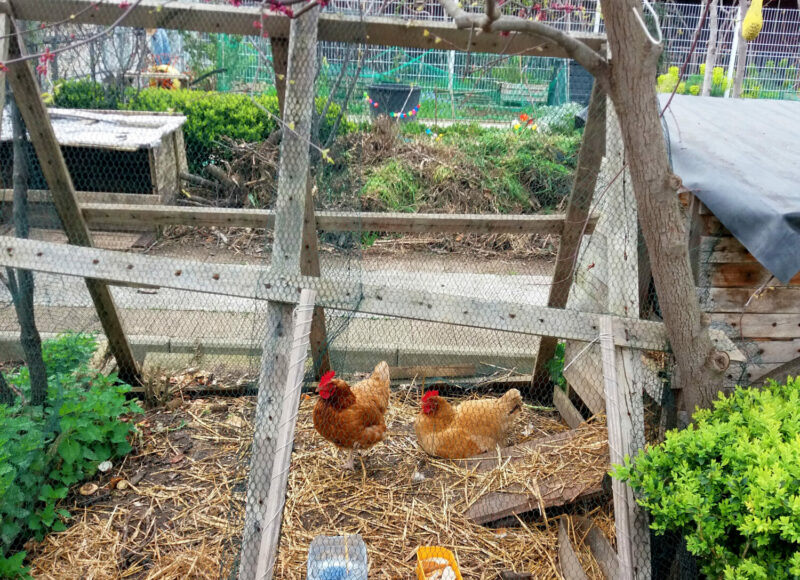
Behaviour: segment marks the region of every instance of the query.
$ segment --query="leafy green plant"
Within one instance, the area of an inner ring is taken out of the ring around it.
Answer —
[[[25,406],[18,400],[13,406],[0,405],[0,553],[0,577],[26,577],[27,573],[22,566],[25,554],[18,550],[29,537],[40,539],[49,531],[63,531],[66,527],[65,520],[71,515],[66,510],[57,508],[57,502],[67,496],[69,487],[94,475],[100,462],[127,454],[132,449],[127,439],[134,429],[132,423],[119,418],[142,411],[136,403],[125,398],[131,387],[117,383],[115,375],[104,376],[89,368],[88,362],[96,347],[95,337],[84,334],[66,334],[43,343],[43,354],[48,371],[48,405],[43,411]],[[6,379],[27,397],[30,390],[25,367]]]
[[[741,579],[784,579],[800,577],[800,377],[781,385],[772,382],[762,390],[737,388],[731,396],[720,396],[711,410],[700,410],[694,416],[694,424],[684,431],[670,431],[663,443],[642,453],[632,462],[627,458],[624,466],[617,466],[614,476],[630,483],[639,496],[638,502],[652,515],[651,527],[659,534],[677,531],[686,537],[688,550],[698,557],[703,572],[710,578]]]
[[[566,390],[566,380],[563,375],[565,351],[565,343],[559,342],[556,347],[556,350],[553,358],[548,361],[545,366],[552,382],[564,391]]]

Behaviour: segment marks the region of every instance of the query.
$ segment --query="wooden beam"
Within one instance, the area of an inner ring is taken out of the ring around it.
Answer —
[[[605,152],[606,128],[605,102],[606,96],[595,82],[590,100],[585,127],[573,183],[566,212],[565,221],[566,226],[562,230],[553,278],[548,300],[548,306],[562,308],[566,306],[572,284],[574,270],[584,231],[584,225],[589,219],[590,208],[596,186],[601,163]],[[550,383],[546,365],[555,355],[557,339],[549,337],[541,340],[536,358],[536,365],[533,373],[534,385]]]
[[[517,34],[506,38],[498,33],[474,33],[469,30],[457,29],[454,23],[430,20],[421,21],[390,17],[326,12],[319,17],[319,41],[355,43],[377,46],[393,46],[424,49],[448,49],[481,53],[568,58],[566,52],[550,40],[529,34]],[[124,22],[125,26],[136,28],[158,28],[253,36],[253,22],[261,19],[261,7],[200,4],[188,1],[144,0],[134,8]],[[19,19],[48,22],[67,20],[78,13],[73,22],[108,26],[120,16],[120,9],[117,3],[99,3],[95,9],[85,10],[95,4],[97,0],[25,0],[14,5]],[[272,38],[289,37],[290,20],[282,15],[270,13],[264,21],[264,31]],[[573,37],[583,42],[597,52],[605,42],[605,35],[572,32]],[[0,11],[9,1],[0,0]]]
[[[615,347],[613,337],[613,322],[609,316],[600,316],[600,340],[602,357],[610,460],[611,465],[622,465],[626,456],[632,456],[644,447],[644,421],[641,385],[632,381],[632,366],[626,367],[626,356],[631,352],[625,353]],[[612,477],[619,574],[621,580],[650,579],[650,550],[647,517],[642,508],[637,504],[631,486]]]
[[[261,538],[256,574],[255,579],[271,578],[279,542],[280,526],[268,522],[278,522],[282,520],[286,489],[294,439],[294,435],[303,383],[304,370],[314,310],[315,291],[311,290],[303,290],[298,304],[293,313],[293,331],[291,335],[291,352],[286,373],[286,377],[281,404],[281,419],[271,471],[271,481],[268,487],[267,505],[268,523]]]
[[[572,516],[572,520],[577,529],[584,538],[584,541],[589,547],[606,580],[616,580],[618,577],[618,563],[616,553],[605,535],[598,527],[594,526],[592,520],[581,516]]]
[[[151,205],[158,206],[158,198],[151,194],[137,194],[102,192],[93,192],[77,191],[75,195],[82,208],[86,205],[98,204],[100,208],[112,207],[116,205],[131,206]],[[52,204],[53,198],[49,190],[28,190],[28,203]],[[13,204],[13,189],[0,189],[0,201],[5,204]],[[84,220],[87,217],[84,211]]]
[[[81,214],[70,174],[58,143],[30,63],[23,61],[8,65],[8,81],[15,95],[17,104],[25,123],[66,234],[70,243],[78,246],[93,247],[93,242],[89,229]],[[120,379],[131,384],[139,384],[140,377],[133,354],[124,332],[111,292],[105,283],[87,278],[86,284],[114,356],[117,361]],[[13,38],[9,45],[9,59],[20,58],[21,51],[18,39]]]
[[[267,335],[262,356],[252,452],[239,571],[240,580],[272,579],[283,514],[270,511],[270,502],[285,495],[287,478],[275,472],[276,465],[269,459],[280,450],[275,447],[283,431],[281,426],[291,419],[285,412],[292,412],[298,408],[281,404],[289,394],[284,387],[290,378],[292,342],[287,339],[293,311],[291,304],[269,301],[267,307]],[[291,21],[286,91],[283,115],[284,125],[279,163],[274,238],[270,269],[292,284],[293,279],[320,280],[314,277],[301,277],[301,261],[310,164],[309,148],[315,95],[314,84],[316,80],[319,8],[313,8],[300,17]],[[294,287],[295,303],[303,291],[303,287]],[[285,444],[290,448],[294,433],[293,428]],[[268,291],[273,284],[267,283],[265,287]]]
[[[317,303],[329,309],[351,311],[354,297],[359,297],[358,312],[386,316],[543,336],[555,336],[590,343],[597,337],[599,315],[594,313],[501,301],[493,301],[448,295],[401,287],[348,282],[341,279],[289,276],[271,269],[248,265],[214,264],[192,260],[168,258],[29,240],[0,236],[0,266],[5,266],[119,283],[125,283],[295,304],[303,287],[317,290]],[[614,340],[617,345],[646,350],[669,350],[663,323],[613,316]]]
[[[313,197],[313,178],[309,170],[305,195],[305,210],[302,234],[302,245],[300,259],[300,273],[305,276],[310,276],[319,278],[321,273],[318,246],[318,225],[315,217]],[[311,352],[316,379],[321,379],[322,375],[331,370],[331,365],[324,308],[320,306],[315,306],[310,335]]]
[[[562,214],[540,215],[495,215],[473,214],[458,215],[442,214],[413,214],[397,212],[344,212],[322,211],[315,214],[318,229],[324,231],[374,231],[394,233],[462,233],[485,234],[505,233],[514,234],[546,234],[561,235],[566,217]],[[227,227],[270,228],[274,227],[275,215],[272,210],[225,208],[204,208],[180,206],[143,206],[138,204],[134,206],[117,204],[115,199],[112,203],[86,203],[80,206],[89,226],[176,225]],[[587,233],[592,233],[595,219],[587,227]]]

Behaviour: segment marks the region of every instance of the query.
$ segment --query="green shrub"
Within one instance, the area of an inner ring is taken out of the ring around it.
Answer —
[[[101,375],[89,368],[88,362],[96,347],[95,337],[83,334],[67,334],[43,343],[43,353],[48,372],[48,405],[43,412],[17,403],[11,407],[0,404],[0,538],[0,577],[26,577],[27,573],[22,566],[25,553],[18,551],[29,537],[40,539],[49,531],[63,531],[70,512],[56,508],[57,501],[66,497],[69,487],[94,475],[100,462],[127,454],[132,449],[127,439],[134,429],[132,423],[118,420],[124,415],[141,412],[137,404],[125,399],[130,387],[116,383],[116,377]],[[28,398],[27,370],[23,368],[6,378]]]
[[[115,110],[119,109],[125,95],[115,88],[86,79],[77,79],[75,80],[64,80],[57,82],[53,90],[53,105],[60,108],[81,109],[106,109]]]
[[[762,390],[737,388],[733,394],[715,401],[713,410],[701,410],[694,415],[695,424],[687,429],[668,433],[665,442],[639,455],[633,463],[626,459],[626,466],[617,468],[615,476],[628,481],[640,496],[639,503],[649,511],[652,519],[651,526],[658,534],[676,530],[686,537],[688,550],[698,557],[703,572],[710,578],[779,580],[800,577],[800,377],[783,385],[771,384]]]
[[[566,392],[566,380],[563,375],[563,371],[565,363],[565,343],[559,342],[556,347],[554,356],[546,363],[546,367],[551,380],[553,383]]]

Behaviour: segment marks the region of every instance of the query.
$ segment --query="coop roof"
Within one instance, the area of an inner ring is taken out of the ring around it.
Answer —
[[[665,117],[673,170],[682,180],[685,187],[692,191],[761,264],[783,283],[788,282],[800,269],[800,155],[796,138],[800,133],[800,102],[718,98],[676,95]],[[661,95],[662,107],[669,95]]]
[[[185,123],[187,117],[179,115],[113,111],[93,111],[51,108],[49,114],[59,144],[67,146],[133,151],[143,148],[153,148],[159,145],[163,136],[172,133]],[[4,142],[12,139],[12,129],[8,106],[3,116],[0,137]]]

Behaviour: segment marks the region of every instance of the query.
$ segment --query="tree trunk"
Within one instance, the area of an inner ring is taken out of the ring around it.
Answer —
[[[736,59],[736,70],[732,94],[733,98],[741,98],[743,87],[743,83],[746,70],[748,42],[742,36],[742,28],[740,24],[739,29],[739,41]],[[739,22],[743,20],[749,5],[748,0],[740,0],[739,5]]]
[[[646,244],[664,321],[677,364],[677,371],[672,386],[681,392],[681,408],[691,413],[696,405],[708,407],[722,377],[713,357],[715,351],[702,315],[693,279],[688,250],[686,224],[677,196],[678,179],[670,172],[655,85],[656,67],[661,48],[650,42],[634,12],[641,14],[640,3],[632,0],[606,0],[602,5],[612,60],[610,70],[610,92],[619,120],[641,225]]]
[[[710,1],[709,16],[710,16],[708,45],[705,66],[705,71],[702,89],[702,96],[710,96],[711,94],[713,79],[713,70],[716,65],[717,53],[718,23],[718,9],[719,0],[706,0]]]
[[[4,375],[0,371],[0,404],[12,405],[15,400],[15,395],[8,385]]]
[[[35,322],[34,305],[34,280],[32,272],[28,270],[18,270],[14,271],[9,269],[10,290],[20,326],[20,340],[29,372],[31,391],[31,405],[40,406],[45,404],[47,392],[47,373],[42,354],[41,339]],[[28,179],[27,155],[25,149],[25,127],[14,98],[11,98],[11,113],[13,136],[13,218],[16,237],[29,238],[29,227],[27,203]]]

